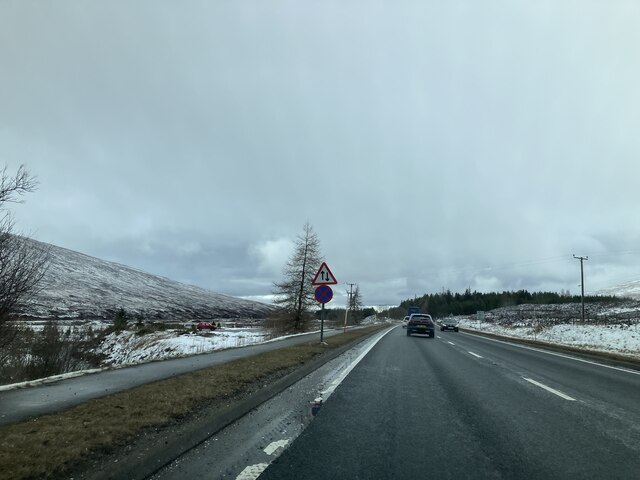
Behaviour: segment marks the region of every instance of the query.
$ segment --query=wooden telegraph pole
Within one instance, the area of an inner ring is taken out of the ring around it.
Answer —
[[[581,276],[581,299],[582,309],[581,318],[583,325],[585,321],[585,316],[584,295],[584,278],[583,261],[588,260],[588,256],[583,257],[581,256],[576,256],[574,253],[573,258],[580,260]]]

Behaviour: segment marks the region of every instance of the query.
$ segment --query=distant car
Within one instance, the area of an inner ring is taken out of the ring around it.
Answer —
[[[448,318],[443,320],[440,322],[440,329],[441,331],[450,330],[457,332],[459,331],[458,325],[459,323],[456,319],[452,318]]]
[[[409,318],[407,325],[407,337],[414,333],[421,334],[427,334],[430,338],[434,338],[435,334],[435,326],[433,320],[431,316],[427,314],[412,314]]]
[[[409,320],[409,316],[405,316],[402,322],[402,328],[407,328],[407,325]]]
[[[201,322],[196,325],[196,329],[201,330],[208,330],[212,331],[218,328],[217,327],[215,324],[213,324],[205,322]]]

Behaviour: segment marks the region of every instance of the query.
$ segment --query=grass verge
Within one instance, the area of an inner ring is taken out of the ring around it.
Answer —
[[[15,424],[0,427],[0,479],[14,479],[51,478],[58,477],[87,457],[98,452],[107,453],[126,443],[148,428],[166,425],[205,407],[215,407],[216,402],[225,401],[249,391],[256,385],[280,373],[284,374],[325,352],[355,341],[384,327],[373,326],[326,338],[326,345],[310,343],[279,349],[139,387],[128,391],[92,400],[67,410]]]

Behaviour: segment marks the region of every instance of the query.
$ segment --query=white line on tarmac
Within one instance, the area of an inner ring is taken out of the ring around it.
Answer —
[[[477,358],[483,358],[483,357],[473,352],[469,351],[468,352],[469,354]]]
[[[288,444],[290,440],[289,439],[285,439],[283,440],[275,441],[273,442],[263,449],[266,454],[268,455],[272,455],[280,448],[286,447]]]
[[[449,341],[446,342],[453,346],[455,346],[455,344]]]
[[[526,346],[511,342],[487,337],[470,333],[464,332],[464,334],[485,339],[491,341],[504,344],[515,347],[534,351],[564,358],[584,363],[602,367],[627,373],[636,375],[640,375],[640,371],[633,370],[621,367],[617,367],[583,359],[564,354],[552,352],[538,348]]]
[[[383,337],[391,331],[395,327],[392,327],[386,331],[381,335],[366,348],[341,374],[341,375],[334,379],[324,391],[320,393],[323,400],[326,400],[333,392],[337,387],[355,367],[369,352]]]
[[[236,480],[256,480],[264,470],[268,467],[268,463],[262,463],[254,465],[248,466],[236,477]]]
[[[331,383],[325,391],[320,393],[324,401],[330,396],[337,387],[351,371],[368,353],[381,339],[395,327],[391,327],[370,344],[342,373],[342,374]],[[236,480],[256,480],[269,465],[268,463],[261,463],[246,467],[236,478]],[[264,449],[265,453],[272,455],[281,447],[286,446],[290,440],[282,440],[273,442]]]
[[[562,398],[569,401],[575,401],[575,399],[559,391],[545,385],[536,381],[526,377],[521,377],[528,382],[541,388]]]

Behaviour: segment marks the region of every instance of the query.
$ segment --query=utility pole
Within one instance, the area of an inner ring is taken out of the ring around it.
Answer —
[[[588,256],[583,257],[581,256],[576,256],[574,253],[573,258],[580,260],[581,272],[581,290],[582,308],[582,312],[581,317],[583,325],[585,321],[584,293],[584,280],[583,261],[588,260]]]
[[[350,291],[347,291],[348,297],[348,301],[345,310],[344,328],[344,332],[346,333],[348,312],[351,306],[351,302],[353,286],[357,284],[353,283],[348,283],[346,284],[350,286]]]

